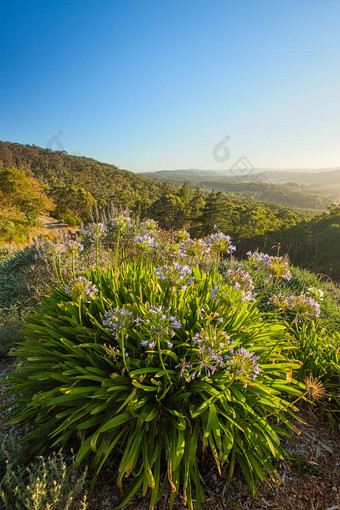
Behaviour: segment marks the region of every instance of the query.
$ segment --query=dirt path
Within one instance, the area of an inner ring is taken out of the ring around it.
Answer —
[[[52,233],[54,237],[57,238],[73,237],[76,233],[75,229],[65,224],[58,220],[48,216],[38,216],[38,220],[42,225],[40,233],[42,235],[46,234],[50,236]]]

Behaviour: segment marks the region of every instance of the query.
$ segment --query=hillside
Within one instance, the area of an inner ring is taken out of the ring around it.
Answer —
[[[126,207],[135,207],[137,201],[144,206],[150,205],[154,196],[158,194],[161,188],[160,184],[153,179],[147,178],[119,168],[114,165],[102,163],[90,158],[70,155],[63,151],[54,151],[40,147],[0,141],[0,167],[12,167],[28,169],[37,180],[55,190],[61,187],[73,185],[84,188],[93,195],[94,199],[109,201],[114,205],[119,206],[124,203]]]
[[[0,203],[0,243],[16,242],[23,245],[33,235],[27,211],[18,202],[17,190],[21,189],[20,172],[24,172],[25,179],[33,187],[24,200],[30,204],[29,218],[35,218],[45,212],[35,209],[37,202],[30,195],[36,188],[39,198],[43,197],[43,207],[48,206],[51,199],[55,205],[51,213],[56,218],[74,227],[81,221],[106,220],[118,210],[130,209],[131,214],[156,219],[161,227],[172,231],[186,228],[193,237],[206,236],[215,228],[229,234],[238,247],[238,255],[242,256],[250,249],[261,248],[273,253],[280,242],[282,251],[289,255],[293,263],[340,279],[339,249],[340,208],[335,206],[317,216],[315,211],[277,204],[272,200],[279,189],[267,183],[268,191],[262,202],[253,198],[259,191],[252,182],[253,188],[247,191],[248,197],[237,193],[235,183],[233,193],[218,192],[215,181],[210,182],[216,191],[191,187],[173,181],[169,184],[124,170],[86,157],[71,156],[63,152],[0,141]],[[4,187],[4,176],[11,174],[17,181],[15,185]],[[17,167],[10,171],[5,169],[12,166]]]
[[[188,169],[190,170],[166,170],[141,174],[170,184],[185,184],[190,187],[198,187],[202,189],[220,191],[253,198],[257,200],[276,203],[293,207],[323,210],[333,202],[340,198],[340,169],[317,171],[290,171],[280,170],[274,171],[263,169],[254,169],[251,173],[241,174],[236,174],[229,170],[219,171]]]

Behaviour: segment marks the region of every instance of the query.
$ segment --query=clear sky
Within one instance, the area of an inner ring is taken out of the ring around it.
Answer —
[[[238,157],[246,156],[256,168],[319,168],[340,166],[340,0],[99,0],[19,1],[1,2],[0,61],[0,140],[60,148],[136,171],[184,168],[220,169],[229,167]],[[213,148],[226,136],[230,159],[222,161],[213,155]]]

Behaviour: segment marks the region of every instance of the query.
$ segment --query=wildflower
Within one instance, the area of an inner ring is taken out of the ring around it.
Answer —
[[[144,236],[138,236],[132,241],[141,249],[143,250],[147,250],[158,247],[158,243],[156,242],[155,241],[154,237],[146,235],[142,235]]]
[[[156,269],[156,275],[160,280],[164,280],[168,281],[171,285],[175,286],[181,284],[182,290],[186,289],[188,285],[192,285],[194,281],[194,277],[192,275],[192,271],[190,267],[186,265],[182,266],[176,262],[171,266],[167,266]]]
[[[323,301],[324,297],[324,293],[322,290],[315,287],[309,287],[307,290],[307,295],[319,301]]]
[[[309,376],[304,379],[304,383],[307,389],[307,394],[309,398],[315,401],[320,399],[324,397],[326,393],[326,390],[322,382],[316,378]]]
[[[237,270],[231,269],[227,270],[225,276],[229,284],[233,286],[236,290],[239,290],[242,296],[242,301],[249,300],[254,300],[253,293],[254,287],[253,282],[250,275],[239,267]]]
[[[237,249],[236,248],[236,247],[231,244],[231,239],[229,235],[225,235],[225,234],[221,232],[216,232],[218,233],[211,234],[205,241],[212,249],[214,251],[218,253],[219,254],[224,252],[230,254]]]
[[[88,298],[93,298],[98,291],[96,287],[92,282],[81,276],[74,279],[76,280],[71,280],[64,290],[68,294],[76,296],[82,299],[86,298],[86,302],[89,303]]]
[[[267,274],[267,280],[271,279],[273,276],[284,279],[288,281],[292,278],[288,263],[283,257],[273,256],[269,256],[268,254],[260,253],[256,251],[253,254],[250,250],[247,254],[249,260],[253,266],[257,269],[262,271]]]
[[[287,303],[289,308],[295,312],[298,318],[304,317],[305,318],[313,318],[319,317],[321,311],[319,303],[312,298],[308,297],[304,294],[302,294],[299,296],[291,295],[288,299]]]
[[[73,257],[78,255],[82,252],[84,248],[83,244],[80,243],[75,240],[70,240],[65,243],[65,250],[66,256],[71,257]]]
[[[106,226],[102,223],[91,223],[85,227],[87,234],[95,239],[98,239],[107,235],[108,230]]]
[[[131,317],[133,313],[123,308],[119,309],[120,308],[114,308],[113,311],[107,311],[104,315],[103,325],[107,331],[110,331],[115,338],[119,338],[121,334],[125,333],[128,327],[132,324],[133,320]]]
[[[109,218],[109,222],[110,230],[114,229],[114,228],[118,230],[125,231],[129,229],[133,226],[132,220],[129,216],[125,216],[121,215],[114,218],[110,219]]]
[[[149,235],[158,231],[158,224],[155,220],[151,219],[145,219],[140,225],[141,228],[143,232],[143,234],[148,235]]]
[[[41,258],[46,258],[50,256],[55,257],[59,257],[65,253],[66,249],[65,245],[61,244],[47,243],[41,249],[39,254]]]
[[[260,359],[255,354],[248,351],[242,346],[238,351],[234,352],[228,361],[227,369],[237,377],[241,379],[244,383],[244,387],[247,388],[247,379],[251,377],[254,381],[257,378],[261,371],[261,370],[257,362]]]

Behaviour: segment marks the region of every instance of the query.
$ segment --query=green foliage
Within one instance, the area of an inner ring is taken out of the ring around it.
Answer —
[[[21,395],[10,414],[14,424],[31,423],[32,429],[23,440],[30,442],[30,450],[35,451],[53,444],[62,444],[76,435],[80,443],[77,459],[78,464],[86,457],[92,459],[91,468],[97,474],[104,464],[113,463],[116,468],[116,482],[120,488],[126,476],[131,482],[117,507],[123,506],[140,487],[145,495],[150,490],[150,508],[154,507],[167,483],[171,488],[170,508],[177,492],[181,491],[191,509],[193,496],[199,509],[204,499],[200,481],[199,463],[205,449],[219,468],[228,462],[229,480],[236,464],[240,467],[250,487],[256,491],[256,480],[264,480],[275,471],[274,457],[282,458],[284,452],[280,444],[279,435],[288,433],[278,425],[278,420],[292,428],[287,417],[294,409],[286,395],[301,396],[297,382],[287,383],[287,372],[299,367],[281,353],[290,348],[284,326],[262,315],[255,306],[242,301],[239,293],[214,273],[210,275],[196,267],[193,271],[194,283],[185,288],[157,277],[153,266],[148,267],[129,263],[119,269],[95,270],[85,276],[99,289],[88,301],[59,289],[43,301],[41,309],[27,321],[26,341],[15,351],[20,360],[17,372],[10,376],[9,394]],[[220,288],[219,299],[211,299],[211,291],[218,284]],[[206,359],[209,345],[217,357]],[[166,479],[162,477],[163,465],[166,471]],[[276,416],[274,421],[267,416]]]
[[[318,276],[311,272],[298,267],[290,266],[290,271],[292,276],[290,280],[275,278],[268,281],[266,273],[256,270],[249,261],[241,261],[241,266],[251,275],[258,306],[265,313],[276,313],[277,320],[286,321],[292,338],[293,354],[295,359],[301,362],[301,366],[297,372],[297,377],[302,382],[309,376],[320,379],[327,392],[326,399],[319,401],[319,406],[338,411],[340,407],[340,339],[339,335],[340,321],[340,309],[337,301],[332,298],[328,291],[330,287],[325,285]],[[303,294],[310,295],[310,291],[314,295],[320,294],[318,300],[321,306],[321,314],[315,321],[305,320],[294,321],[295,313],[274,309],[269,301],[272,296],[279,295],[286,297]],[[231,263],[225,263],[220,266],[223,273],[232,265],[237,265],[235,261]]]
[[[29,224],[34,224],[38,214],[44,213],[54,209],[54,203],[48,198],[39,182],[31,176],[27,176],[24,171],[14,168],[6,168],[0,171],[0,199],[7,205],[24,214]]]
[[[51,189],[50,193],[57,205],[55,212],[56,216],[69,224],[71,219],[75,218],[74,226],[80,223],[80,218],[88,221],[91,217],[93,209],[97,206],[97,202],[94,198],[91,193],[87,191],[83,188],[78,186],[73,185],[71,186],[55,187]]]
[[[20,448],[12,435],[3,435],[0,444],[0,493],[1,509],[6,510],[87,510],[86,495],[83,496],[86,471],[79,476],[74,469],[74,462],[68,468],[61,451],[54,453],[46,459],[41,456],[24,469],[20,463]]]
[[[52,285],[57,281],[50,267],[40,261],[35,247],[30,247],[23,250],[16,250],[8,248],[4,248],[0,249],[0,358],[8,353],[10,348],[18,342],[22,337],[23,321],[28,314],[31,313],[45,295],[49,293]]]

